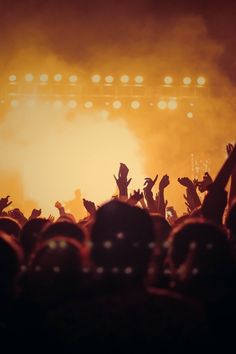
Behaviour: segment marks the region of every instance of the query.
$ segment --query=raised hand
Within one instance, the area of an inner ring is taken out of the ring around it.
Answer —
[[[191,182],[190,178],[186,177],[181,177],[183,178],[178,178],[178,181],[181,185],[187,187],[185,188],[189,188],[194,187],[194,185],[192,181]]]
[[[41,215],[42,212],[41,209],[33,209],[29,218],[29,220],[37,218]]]
[[[144,187],[144,191],[151,191],[157,180],[158,176],[157,174],[156,176],[153,180],[150,178],[149,177],[145,178]]]
[[[196,184],[200,192],[202,193],[206,191],[207,191],[209,184],[210,186],[213,182],[213,181],[211,177],[208,172],[205,172],[204,177],[203,175],[203,180],[201,181],[197,181]]]
[[[58,201],[55,203],[55,207],[58,209],[62,208],[62,204]]]
[[[53,223],[55,219],[55,217],[50,214],[48,218],[46,219],[50,222]]]
[[[14,209],[9,211],[8,214],[11,217],[18,221],[22,226],[27,222],[27,218],[24,215],[20,210],[21,209],[16,208]]]
[[[233,144],[229,143],[226,145],[226,149],[228,156],[232,153],[234,146]]]
[[[114,175],[115,180],[119,190],[119,196],[121,197],[125,196],[126,198],[128,195],[128,187],[132,179],[131,177],[128,181],[128,174],[129,170],[127,166],[125,164],[121,163],[120,164],[120,169],[119,167],[118,177],[117,177]]]
[[[170,184],[169,177],[168,175],[164,175],[161,180],[159,184],[159,190],[163,190],[164,189]]]
[[[2,198],[0,200],[0,213],[7,207],[12,204],[12,201],[9,202],[9,200],[10,196],[6,196],[8,197]]]
[[[85,208],[90,215],[94,215],[96,212],[96,210],[95,203],[91,201],[84,199],[83,200],[83,204]]]
[[[130,195],[130,199],[129,197],[128,203],[132,205],[136,205],[137,203],[143,199],[143,196],[144,198],[142,191],[141,193],[139,188],[138,190],[134,190],[132,195],[131,193]]]

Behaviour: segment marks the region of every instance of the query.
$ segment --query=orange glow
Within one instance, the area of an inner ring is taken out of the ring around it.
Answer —
[[[197,84],[201,86],[202,86],[206,84],[206,80],[205,77],[201,76],[197,78]]]

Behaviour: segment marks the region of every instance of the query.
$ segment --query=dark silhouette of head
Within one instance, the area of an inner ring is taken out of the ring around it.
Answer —
[[[9,217],[0,217],[0,230],[11,236],[15,237],[17,239],[19,238],[20,234],[21,227],[19,223],[15,220]]]
[[[60,221],[62,222],[57,222],[50,225],[43,230],[41,234],[41,239],[44,240],[49,239],[57,235],[63,235],[63,236],[72,238],[80,242],[84,242],[85,236],[83,230],[76,224],[71,222],[65,221]]]
[[[97,212],[95,222],[93,226],[91,235],[92,247],[91,256],[96,266],[97,275],[118,283],[120,281],[123,285],[126,280],[130,284],[133,282],[142,282],[146,274],[151,252],[154,247],[154,230],[152,222],[149,215],[142,209],[128,205],[119,201],[113,200],[102,206]]]
[[[29,262],[28,281],[28,290],[32,299],[36,302],[46,306],[57,305],[74,298],[78,296],[81,285],[83,258],[83,250],[79,242],[72,238],[58,235],[39,243],[36,248]]]

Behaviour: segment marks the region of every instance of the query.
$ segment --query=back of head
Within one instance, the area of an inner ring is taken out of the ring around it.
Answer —
[[[230,232],[231,236],[232,239],[236,239],[236,200],[235,198],[227,214],[226,221],[226,225]]]
[[[16,240],[12,237],[6,234],[1,231],[0,234],[0,297],[7,296],[13,296],[16,289],[16,281],[18,276],[20,272],[20,268],[23,258],[23,252],[20,246]]]
[[[46,240],[51,238],[57,235],[63,235],[63,236],[72,238],[78,241],[79,242],[83,242],[85,238],[84,232],[83,231],[77,224],[67,221],[60,221],[62,222],[57,222],[50,225],[43,230],[40,236],[42,240]]]
[[[30,254],[34,248],[36,244],[39,239],[39,235],[44,227],[49,226],[50,222],[46,219],[40,218],[36,218],[26,222],[21,231],[20,236],[20,241],[23,247],[26,259],[26,262]]]
[[[97,272],[103,277],[115,282],[123,281],[134,282],[141,282],[145,276],[154,240],[154,232],[153,225],[149,216],[146,212],[139,208],[114,200],[101,207],[97,212],[91,235],[92,244],[93,244],[91,253],[92,259],[96,265]]]
[[[31,258],[29,266],[28,279],[28,288],[29,294],[32,300],[43,305],[55,305],[73,298],[77,296],[81,286],[81,280],[83,257],[83,252],[79,242],[71,238],[58,235],[48,240],[40,242],[36,248],[34,253]]]
[[[19,223],[15,220],[9,217],[0,217],[0,230],[11,236],[15,237],[17,239],[19,238],[20,234],[21,227]]]
[[[211,286],[223,286],[223,283],[228,281],[234,272],[234,263],[227,235],[223,229],[203,219],[189,219],[189,220],[175,228],[171,235],[171,242],[169,252],[169,259],[173,278],[179,283],[179,285],[190,289],[190,288],[201,291],[200,287],[203,286],[207,289]]]

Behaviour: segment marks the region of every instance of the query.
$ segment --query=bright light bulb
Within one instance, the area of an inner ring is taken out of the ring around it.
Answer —
[[[60,82],[62,79],[62,75],[58,73],[58,75],[57,73],[54,77],[54,79],[56,82]]]
[[[167,108],[167,102],[163,100],[159,101],[157,105],[159,109],[163,110]]]
[[[131,103],[131,107],[136,110],[140,108],[140,102],[135,100],[136,101],[132,101]]]
[[[88,109],[94,108],[93,107],[93,102],[91,101],[87,101],[84,103],[84,107]]]
[[[202,86],[205,85],[206,81],[206,79],[202,76],[201,76],[197,78],[197,84]]]
[[[192,81],[190,77],[185,77],[183,80],[183,84],[186,85],[190,85]]]
[[[78,79],[77,75],[70,75],[69,80],[70,83],[75,83],[79,80]]]
[[[124,82],[124,84],[129,82],[130,79],[128,75],[122,75],[120,79],[123,84]]]
[[[91,79],[93,83],[99,83],[101,80],[101,76],[97,74],[96,74],[92,76]]]
[[[110,84],[111,83],[114,81],[114,77],[110,75],[109,75],[105,77],[105,82]]]
[[[48,75],[46,74],[41,74],[40,77],[40,81],[46,83],[44,82],[48,82]]]
[[[121,101],[117,100],[113,102],[113,108],[115,109],[119,109],[123,106],[122,105]]]
[[[166,76],[164,79],[164,83],[167,85],[171,85],[173,82],[173,78],[170,76]]]
[[[173,100],[169,100],[167,105],[169,106],[167,107],[171,110],[175,110],[177,107],[177,101],[172,99]]]
[[[139,75],[135,76],[135,77],[134,81],[135,79],[135,83],[140,84],[142,84],[144,80],[143,76]]]
[[[30,82],[32,82],[34,78],[33,74],[31,73],[27,73],[25,76],[25,81]]]

